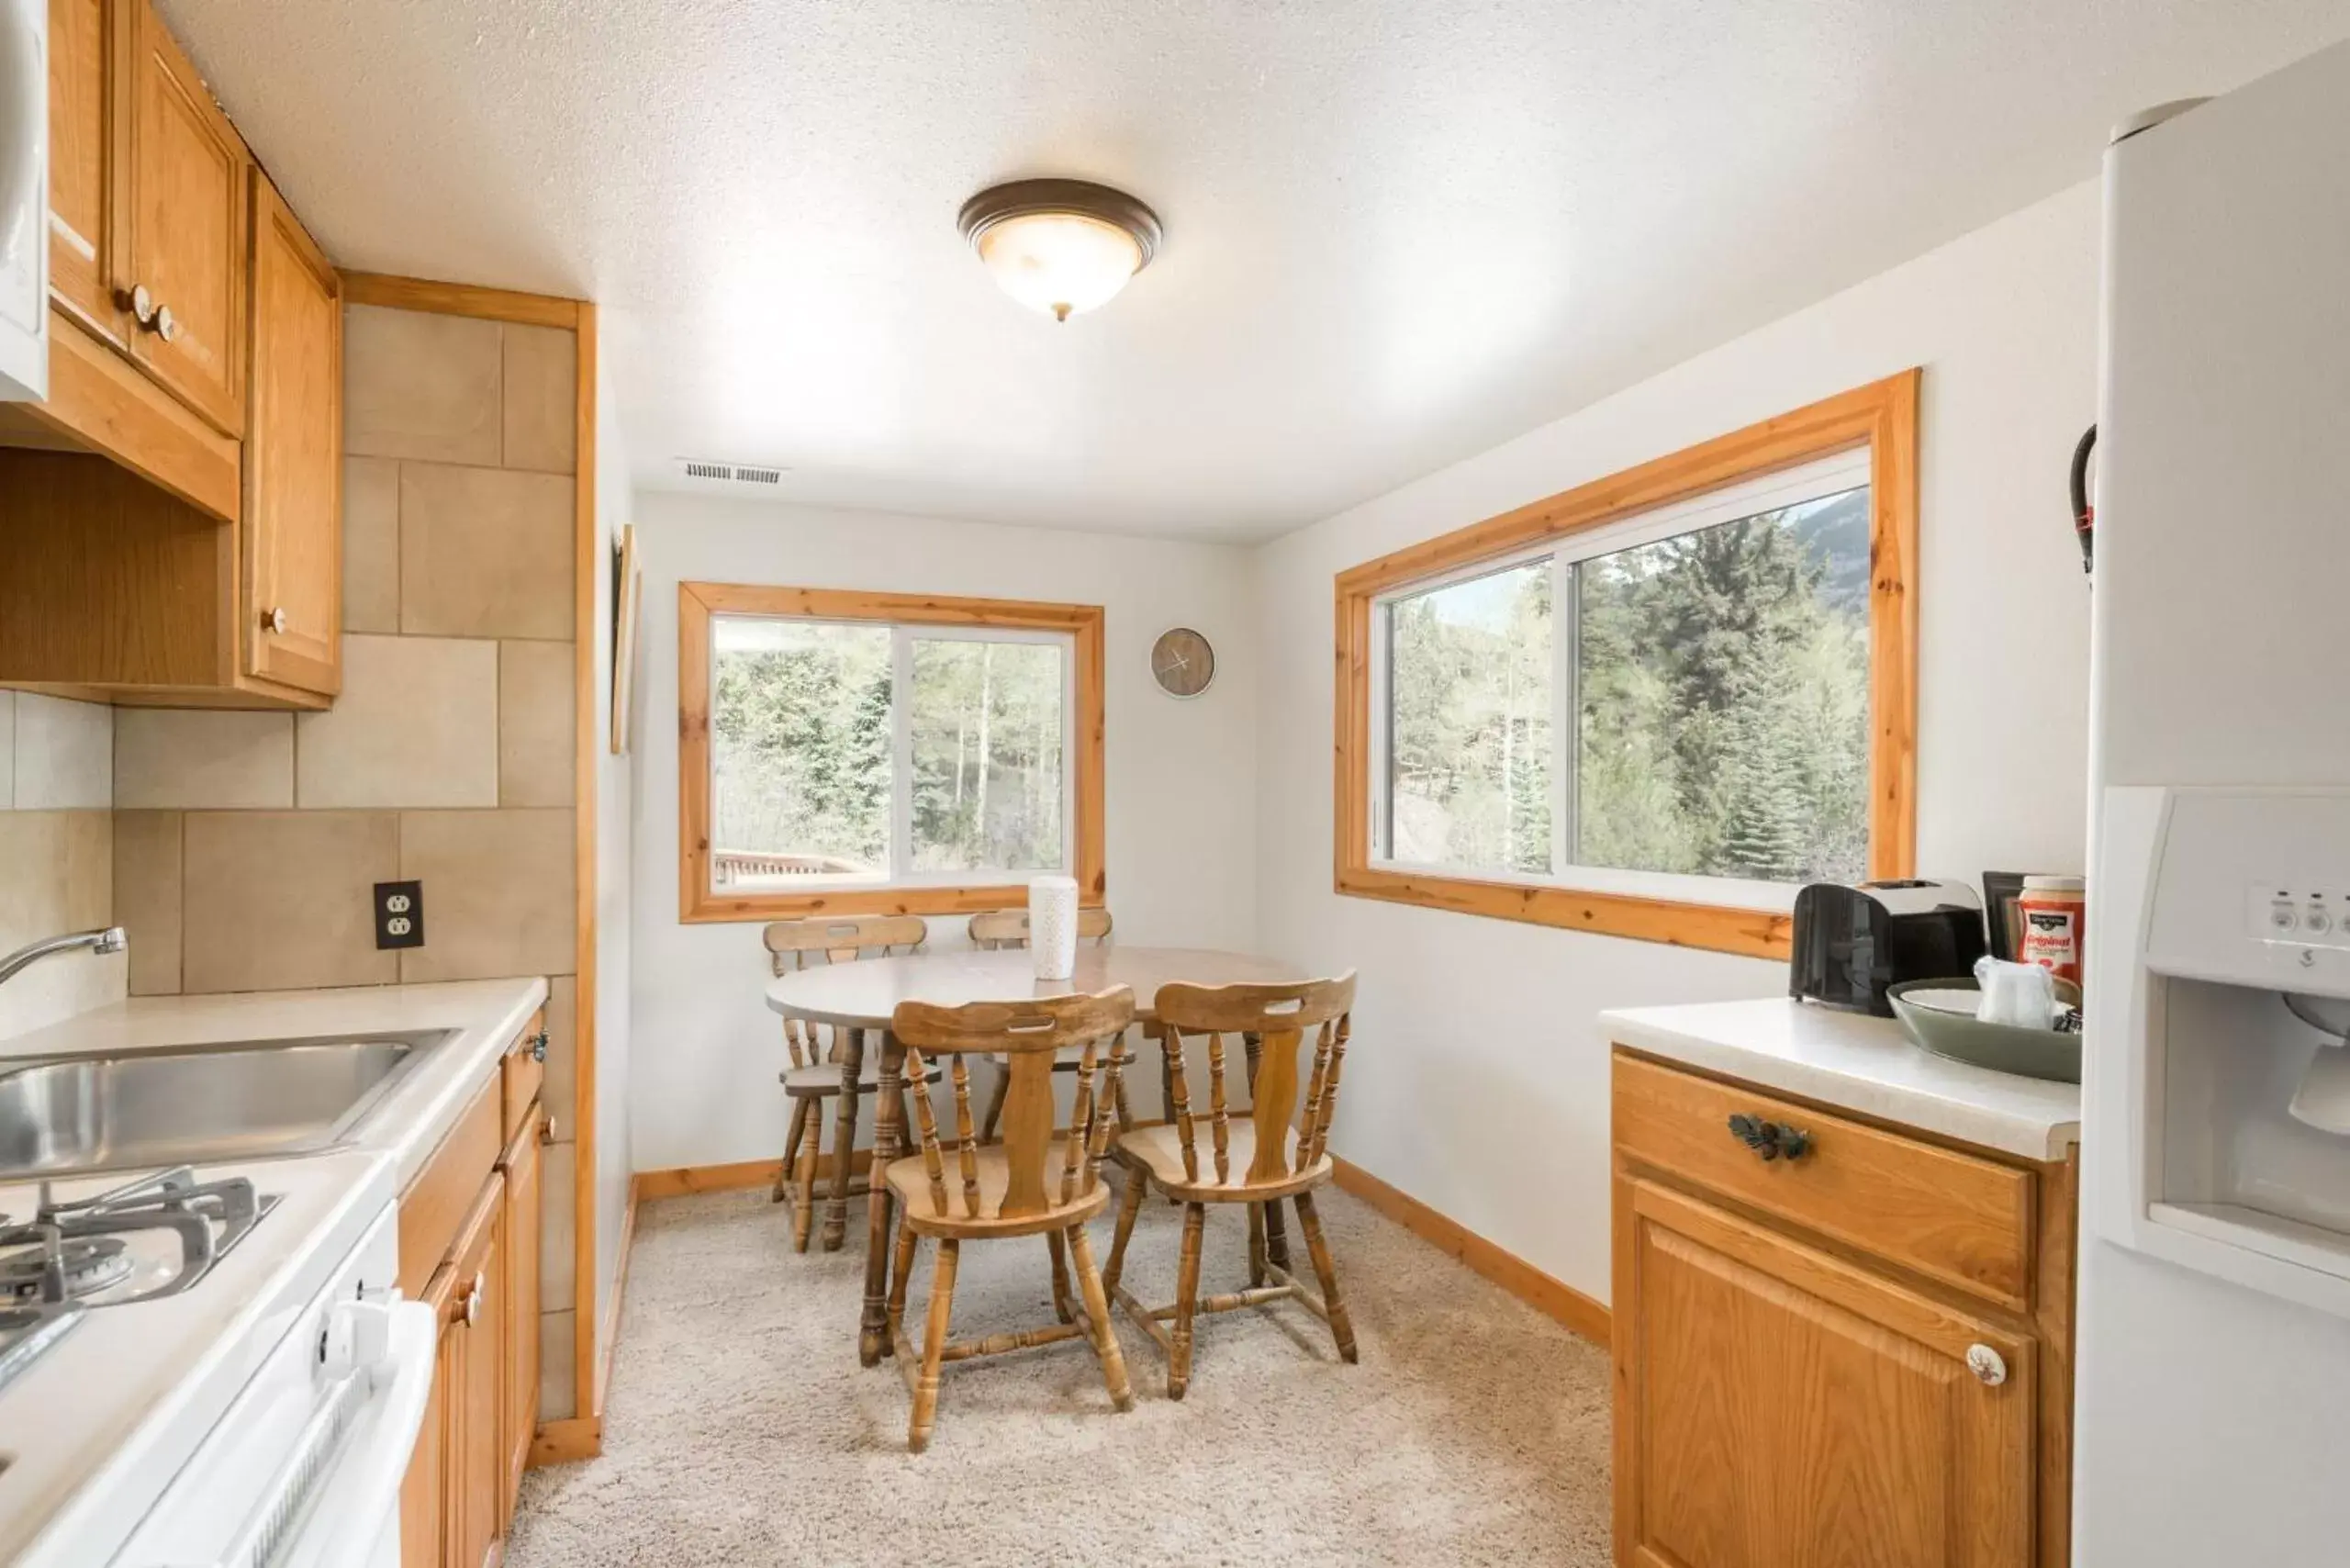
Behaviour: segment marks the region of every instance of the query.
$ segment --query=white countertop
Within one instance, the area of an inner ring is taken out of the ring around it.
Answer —
[[[1914,1045],[1896,1020],[1840,1012],[1784,998],[1601,1012],[1600,1029],[1609,1040],[1639,1051],[1860,1114],[2033,1160],[2060,1160],[2080,1137],[2079,1087],[2002,1073],[1935,1056]]]
[[[0,1057],[108,1052],[252,1040],[285,1039],[343,1033],[371,1035],[453,1027],[458,1036],[423,1055],[352,1131],[348,1146],[388,1156],[398,1189],[405,1190],[492,1070],[509,1041],[548,996],[545,980],[534,978],[312,991],[137,998],[113,1003],[0,1043]]]

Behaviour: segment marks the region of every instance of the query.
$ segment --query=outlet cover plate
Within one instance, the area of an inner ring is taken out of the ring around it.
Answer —
[[[420,947],[426,943],[420,880],[406,880],[374,884],[374,904],[376,948],[385,949]]]

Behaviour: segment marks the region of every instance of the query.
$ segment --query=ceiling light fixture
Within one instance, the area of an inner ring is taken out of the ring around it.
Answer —
[[[957,226],[1002,289],[1013,298],[1062,320],[1106,303],[1155,256],[1162,233],[1158,217],[1140,200],[1113,188],[1077,179],[1034,179],[992,186],[969,198],[961,210]]]

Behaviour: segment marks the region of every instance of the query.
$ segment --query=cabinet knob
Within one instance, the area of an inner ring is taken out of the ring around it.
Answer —
[[[176,319],[168,305],[159,305],[154,313],[153,329],[163,342],[168,343],[175,341],[181,330]]]
[[[274,634],[285,635],[291,626],[291,618],[283,607],[274,607],[263,612],[262,618],[263,627]]]
[[[543,1145],[553,1145],[556,1140],[556,1119],[551,1114],[546,1114],[543,1120],[540,1132],[540,1142]]]
[[[477,1324],[482,1307],[482,1299],[486,1287],[486,1272],[477,1272],[469,1288],[463,1310],[463,1316],[469,1327]]]
[[[532,1055],[534,1062],[543,1063],[546,1060],[549,1043],[549,1036],[543,1029],[533,1036],[531,1043]]]
[[[2009,1376],[2007,1363],[1998,1350],[1986,1344],[1975,1343],[1967,1350],[1965,1360],[1969,1370],[1984,1385],[1994,1387],[2003,1384]]]
[[[156,305],[151,292],[141,284],[129,291],[118,293],[118,303],[125,308],[129,309],[141,327],[151,326],[156,315]]]

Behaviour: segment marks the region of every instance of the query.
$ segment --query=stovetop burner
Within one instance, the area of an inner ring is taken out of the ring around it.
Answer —
[[[41,1182],[36,1215],[23,1224],[0,1215],[0,1387],[23,1370],[91,1310],[112,1308],[178,1294],[194,1286],[279,1203],[274,1194],[259,1194],[243,1177],[200,1183],[187,1166],[140,1177],[91,1198],[59,1201],[50,1183]]]
[[[52,1278],[67,1301],[110,1290],[129,1278],[133,1271],[128,1241],[116,1236],[62,1238],[28,1244],[12,1252],[0,1253],[0,1302],[36,1303],[45,1299]]]

